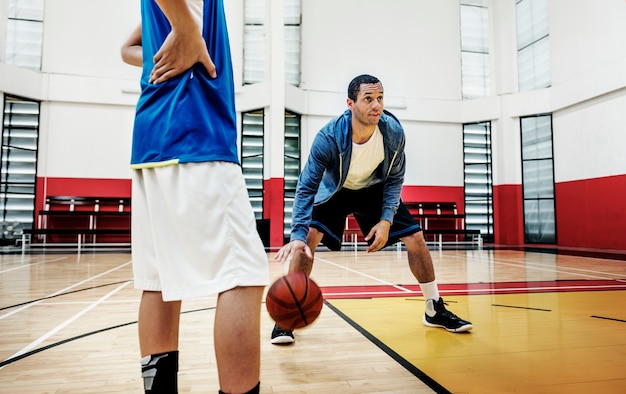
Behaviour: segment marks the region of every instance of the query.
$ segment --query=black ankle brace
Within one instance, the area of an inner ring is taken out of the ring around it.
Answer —
[[[148,356],[141,359],[142,369],[142,375],[144,382],[144,389],[146,394],[177,394],[177,383],[178,361],[179,351],[172,351]]]

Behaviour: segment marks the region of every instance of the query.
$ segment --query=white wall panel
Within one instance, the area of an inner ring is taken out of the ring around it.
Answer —
[[[424,97],[436,99],[460,99],[460,40],[459,3],[455,1],[429,1],[399,0],[384,2],[356,0],[316,0],[303,2],[302,41],[302,88],[312,90],[345,93],[346,84],[356,75],[366,73],[376,76],[382,80],[386,90],[393,91],[396,96]]]
[[[462,126],[458,124],[403,122],[406,135],[406,146],[405,151],[407,159],[407,165],[405,180],[405,185],[434,186],[463,186],[463,143]]]
[[[129,166],[134,108],[121,106],[109,106],[73,103],[47,103],[42,105],[41,128],[38,167],[38,176],[45,177],[96,178],[113,178],[130,179],[131,173]]]
[[[120,56],[121,45],[135,26],[140,22],[140,2],[124,0],[46,0],[45,4],[42,72],[87,76],[130,78],[135,76],[133,69],[123,63]]]
[[[492,168],[493,173],[492,178],[494,185],[518,185],[522,183],[521,159],[521,139],[519,118],[505,116],[493,122],[491,131],[492,139],[492,159],[493,163]]]
[[[616,175],[626,174],[626,88],[619,92],[596,99],[553,114],[555,173],[555,181],[560,182]]]
[[[550,38],[552,50],[551,57],[552,78],[553,86],[561,84],[604,67],[623,58],[626,54],[626,3],[622,0],[600,0],[592,2],[588,0],[575,0],[559,1],[551,0],[549,4],[549,13]]]

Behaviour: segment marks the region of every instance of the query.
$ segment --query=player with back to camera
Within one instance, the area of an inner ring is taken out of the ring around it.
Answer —
[[[135,287],[142,290],[138,324],[142,374],[145,393],[172,394],[177,392],[179,322],[182,300],[218,294],[214,323],[214,347],[217,364],[220,393],[260,393],[260,314],[264,287],[269,283],[268,259],[258,233],[238,159],[236,118],[231,57],[222,0],[141,0],[142,23],[122,46],[122,58],[129,64],[142,65],[141,93],[136,110],[131,157],[133,198],[132,237],[132,255]]]
[[[433,327],[441,327],[451,332],[463,332],[472,329],[472,324],[460,318],[445,308],[445,304],[439,293],[431,256],[420,228],[400,198],[405,172],[405,136],[402,126],[396,117],[384,109],[384,93],[382,83],[375,77],[368,75],[359,75],[351,81],[348,88],[347,109],[343,114],[327,123],[315,136],[308,159],[298,180],[294,205],[290,241],[276,253],[275,259],[284,262],[289,260],[289,272],[301,271],[310,276],[313,265],[313,253],[320,242],[332,250],[341,250],[345,221],[348,214],[353,213],[368,244],[367,252],[374,252],[401,240],[407,248],[409,268],[418,282],[426,300],[423,324]],[[293,331],[275,325],[271,337],[272,344],[290,344],[295,341]]]

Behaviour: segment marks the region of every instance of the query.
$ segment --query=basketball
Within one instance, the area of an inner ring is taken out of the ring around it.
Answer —
[[[266,297],[266,307],[270,315],[280,328],[291,330],[304,327],[314,322],[319,315],[323,305],[323,298],[321,290],[316,283],[305,274],[300,272],[295,272],[281,277],[272,284],[268,290]]]

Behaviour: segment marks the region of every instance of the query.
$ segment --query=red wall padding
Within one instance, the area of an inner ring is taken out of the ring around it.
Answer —
[[[615,176],[556,183],[556,210],[558,246],[595,249],[605,249],[626,250],[626,208],[623,203],[626,199],[626,175]],[[523,201],[521,185],[496,185],[494,189],[494,219],[495,243],[499,245],[524,245]],[[45,195],[58,195],[127,197],[131,196],[131,179],[38,178],[36,209],[42,209]],[[273,178],[265,181],[265,195],[264,218],[270,219],[270,243],[273,248],[283,246],[283,194],[284,181],[280,178]],[[403,201],[455,201],[460,212],[464,212],[464,196],[463,187],[423,186],[411,186],[405,185],[402,194]]]
[[[613,176],[558,183],[555,190],[556,198],[557,238],[560,246],[576,247],[598,249],[607,249],[626,250],[626,175]]]

